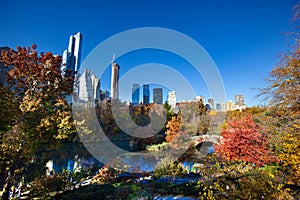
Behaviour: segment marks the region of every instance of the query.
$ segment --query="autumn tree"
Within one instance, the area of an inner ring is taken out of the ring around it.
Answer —
[[[271,71],[270,75],[267,79],[267,86],[262,90],[262,94],[269,99],[270,120],[266,121],[266,128],[272,138],[274,146],[274,149],[283,165],[283,169],[286,175],[286,182],[290,185],[295,185],[292,187],[300,187],[300,143],[299,145],[300,137],[300,48],[298,43],[298,46],[294,52],[284,55],[282,61]]]
[[[266,128],[272,138],[274,146],[274,149],[280,160],[283,166],[283,170],[286,178],[285,182],[293,188],[298,188],[298,193],[300,186],[300,128],[300,45],[299,40],[300,4],[296,4],[295,9],[294,28],[292,36],[292,46],[289,51],[284,53],[280,61],[270,73],[266,80],[266,87],[261,90],[260,96],[263,96],[265,100],[268,100],[270,115],[270,120],[266,121]]]
[[[60,69],[62,60],[60,56],[53,56],[51,52],[38,54],[35,44],[32,47],[26,48],[17,47],[16,51],[11,50],[2,52],[0,58],[0,62],[4,63],[9,69],[7,76],[7,80],[8,88],[1,89],[1,93],[6,93],[1,96],[1,101],[7,107],[1,108],[4,113],[4,120],[5,124],[0,125],[6,128],[1,130],[0,147],[0,161],[3,189],[3,199],[8,198],[8,191],[17,172],[21,172],[24,168],[33,158],[37,147],[42,143],[55,144],[56,139],[63,139],[67,138],[75,131],[71,115],[71,110],[65,99],[66,95],[72,94],[73,76],[62,77]]]
[[[181,129],[181,117],[178,115],[176,115],[172,117],[171,121],[168,122],[166,126],[167,129],[166,134],[166,141],[169,142],[173,142],[177,135],[178,135],[182,132]]]
[[[261,129],[253,120],[250,115],[249,115],[241,119],[236,119],[228,122],[227,128],[222,131],[222,138],[219,144],[216,145],[215,148],[216,153],[226,160],[230,160],[233,161],[238,160],[243,161],[247,163],[252,163],[259,166],[273,162],[277,161],[276,157],[272,155],[268,148],[268,143],[267,139],[261,131]]]

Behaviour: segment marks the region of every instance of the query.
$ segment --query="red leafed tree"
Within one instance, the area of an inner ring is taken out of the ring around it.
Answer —
[[[249,114],[243,118],[239,119],[234,119],[228,122],[227,128],[223,129],[222,132],[223,137],[219,144],[215,146],[215,152],[221,156],[222,158],[234,161],[239,160],[243,161],[247,163],[253,163],[258,166],[277,161],[276,157],[268,150],[268,143],[267,139],[261,132],[261,127],[256,124],[253,120]]]

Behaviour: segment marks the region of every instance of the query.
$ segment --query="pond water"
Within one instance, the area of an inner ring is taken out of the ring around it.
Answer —
[[[79,143],[65,143],[62,147],[56,150],[50,151],[45,152],[44,156],[49,159],[46,163],[46,174],[49,175],[52,173],[59,173],[66,170],[73,172],[84,170],[96,169],[104,165],[92,155],[87,150],[83,144]],[[155,166],[161,157],[163,157],[166,155],[145,156],[146,151],[138,151],[138,148],[127,144],[130,142],[127,142],[122,141],[117,145],[128,151],[128,153],[121,155],[117,158],[115,158],[116,162],[121,162],[114,165],[115,166],[122,165],[122,167],[127,166],[126,171],[129,172],[149,172],[153,171]],[[183,165],[188,171],[197,173],[199,169],[196,167],[194,167],[194,163],[198,160],[197,152],[189,152],[187,155],[183,156],[181,161]],[[210,146],[208,149],[208,153],[214,152]]]
[[[46,164],[46,174],[49,175],[54,172],[59,173],[65,170],[69,170],[67,171],[74,172],[84,170],[95,169],[104,165],[92,155],[88,151],[83,144],[79,143],[65,143],[60,149],[44,152],[44,156],[50,158]],[[145,160],[145,151],[136,151],[138,147],[135,147],[128,145],[128,142],[119,142],[118,146],[128,151],[128,153],[122,155],[121,154],[119,158],[115,158],[115,160],[123,160],[118,164],[127,165],[128,167],[128,171],[137,170],[138,167],[140,171],[153,171],[155,165],[157,161],[154,157],[150,157]]]

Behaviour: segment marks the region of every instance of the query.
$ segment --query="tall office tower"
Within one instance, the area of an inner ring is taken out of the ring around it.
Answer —
[[[132,91],[132,104],[135,105],[139,104],[140,90],[140,85],[138,84],[133,84]]]
[[[74,35],[71,35],[69,39],[69,42],[68,49],[63,52],[63,57],[61,70],[62,70],[63,73],[66,70],[70,70],[73,72],[78,72],[80,68],[81,61],[81,57],[82,45],[83,37],[81,33],[79,32]]]
[[[172,108],[174,109],[176,106],[176,92],[174,91],[170,91],[169,90],[167,99],[168,103],[171,107]]]
[[[115,100],[119,99],[119,83],[118,85],[119,79],[119,72],[120,68],[118,64],[114,63],[112,63],[112,68],[111,85],[111,97],[112,101],[114,98]]]
[[[162,88],[154,88],[153,91],[153,103],[158,104],[163,104],[163,92]]]
[[[100,79],[96,77],[94,73],[93,72],[91,76],[90,73],[90,71],[85,68],[83,73],[79,78],[79,85],[78,96],[79,100],[85,102],[93,100],[97,100],[98,102],[101,100],[100,95]]]
[[[80,101],[82,101],[87,102],[92,100],[93,98],[93,88],[92,81],[90,76],[90,72],[85,68],[83,73],[79,78],[79,84],[78,97]]]
[[[143,85],[143,104],[145,105],[150,103],[150,91],[149,86],[150,85],[147,84]]]
[[[235,105],[241,106],[245,106],[244,100],[244,96],[242,95],[235,95],[234,97],[235,101]]]
[[[91,77],[93,92],[93,96],[94,100],[97,100],[98,102],[101,101],[100,84],[100,79],[95,76],[94,72],[93,72]]]
[[[214,105],[214,100],[210,98],[209,100],[208,98],[208,103],[211,109],[214,110],[215,106]]]

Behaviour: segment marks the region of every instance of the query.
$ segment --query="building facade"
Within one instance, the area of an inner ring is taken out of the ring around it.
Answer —
[[[73,72],[78,72],[80,68],[81,60],[82,45],[83,37],[81,33],[79,32],[74,35],[71,35],[69,39],[68,49],[63,52],[62,69],[61,67],[62,72],[67,71],[65,70],[70,70]]]
[[[235,105],[240,106],[245,106],[244,100],[244,96],[242,95],[235,95],[234,97],[235,101]]]
[[[143,85],[143,104],[146,105],[150,103],[150,91],[149,86],[150,85],[147,84]]]
[[[228,111],[236,110],[235,109],[235,105],[230,99],[229,101],[224,103],[223,106],[223,110]]]
[[[79,82],[78,97],[80,101],[82,101],[87,102],[92,100],[93,94],[92,82],[90,76],[89,77],[89,72],[85,69],[83,73],[79,78]]]
[[[153,103],[158,104],[163,104],[163,89],[161,88],[154,88],[153,91]]]
[[[140,90],[140,85],[138,84],[133,84],[132,89],[132,104],[135,105],[139,104]]]
[[[111,80],[111,99],[114,100],[118,100],[119,98],[119,72],[120,68],[118,64],[116,63],[112,63],[112,71],[111,75],[112,73]]]
[[[92,85],[93,91],[93,98],[98,101],[101,101],[101,96],[100,83],[100,79],[96,77],[94,71],[91,76]]]
[[[167,101],[168,103],[171,107],[173,110],[176,106],[176,100],[177,102],[176,97],[176,92],[174,91],[169,91],[168,94]]]
[[[78,95],[79,101],[87,102],[88,101],[94,100],[101,101],[100,81],[100,79],[96,77],[94,73],[90,74],[90,71],[85,68],[83,73],[79,78],[79,82]]]

